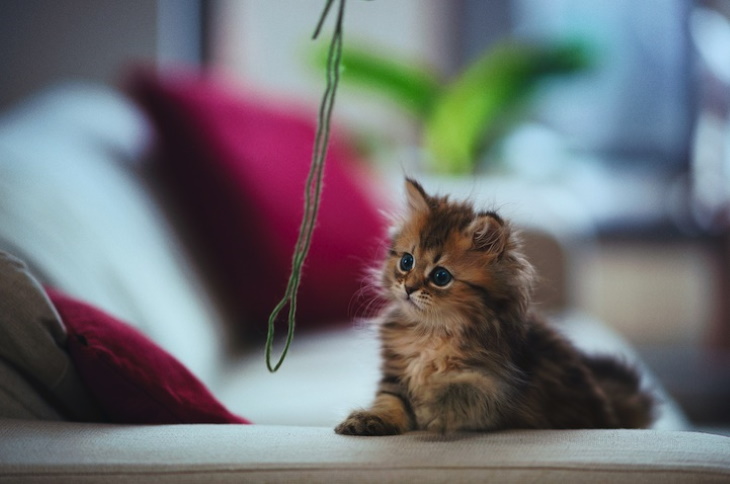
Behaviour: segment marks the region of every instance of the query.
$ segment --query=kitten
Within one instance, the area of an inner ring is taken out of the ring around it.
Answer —
[[[391,435],[413,430],[432,430],[442,432],[512,428],[634,428],[647,427],[652,420],[654,398],[640,388],[639,374],[623,363],[607,357],[595,358],[583,354],[529,309],[534,270],[522,254],[520,240],[507,222],[494,212],[475,212],[470,204],[450,201],[447,197],[430,197],[417,182],[407,179],[406,184],[408,212],[404,221],[395,227],[388,256],[382,272],[381,285],[388,303],[379,321],[383,375],[371,408],[353,412],[335,430],[338,434],[365,435]]]

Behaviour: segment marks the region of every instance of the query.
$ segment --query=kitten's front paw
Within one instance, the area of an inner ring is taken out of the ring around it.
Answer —
[[[387,435],[395,435],[401,433],[400,429],[395,425],[385,420],[376,414],[368,411],[354,411],[346,419],[335,428],[335,432],[342,435],[378,436]]]

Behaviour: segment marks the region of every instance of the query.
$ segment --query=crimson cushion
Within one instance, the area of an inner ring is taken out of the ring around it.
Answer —
[[[117,423],[154,424],[210,423],[236,423],[245,424],[250,422],[229,412],[192,373],[187,370],[181,363],[134,328],[93,307],[49,288],[49,296],[60,315],[68,331],[68,352],[84,383],[95,398],[110,421]]]
[[[278,109],[228,86],[221,80],[188,76],[162,77],[141,73],[132,85],[132,92],[154,122],[160,138],[160,152],[155,161],[158,174],[187,218],[197,246],[212,268],[227,301],[233,301],[235,316],[264,335],[268,316],[284,293],[291,266],[292,255],[302,217],[304,188],[310,165],[316,129],[316,114],[290,108]],[[383,205],[375,202],[373,195],[375,181],[340,138],[333,134],[326,163],[323,194],[316,228],[300,287],[297,308],[297,327],[315,327],[329,322],[346,321],[359,307],[356,296],[367,268],[371,266],[387,228],[380,214]]]

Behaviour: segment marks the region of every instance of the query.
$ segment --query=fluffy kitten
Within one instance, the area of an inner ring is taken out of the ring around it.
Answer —
[[[531,311],[529,302],[534,271],[521,252],[519,239],[507,222],[494,212],[475,212],[470,204],[453,202],[446,197],[430,197],[416,181],[406,180],[408,215],[394,230],[390,251],[382,272],[381,286],[389,303],[381,317],[379,329],[382,348],[382,376],[373,405],[366,410],[353,411],[335,430],[339,434],[366,435],[386,435],[421,429],[445,432],[460,430],[485,430],[507,428],[646,428],[652,422],[653,396],[641,390],[639,375],[629,366],[608,357],[596,358],[585,355]]]

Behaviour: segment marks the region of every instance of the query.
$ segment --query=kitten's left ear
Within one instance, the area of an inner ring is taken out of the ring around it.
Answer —
[[[479,216],[471,223],[468,230],[471,235],[474,249],[482,251],[487,251],[499,254],[503,252],[507,244],[510,230],[499,217],[491,213],[477,215]]]

